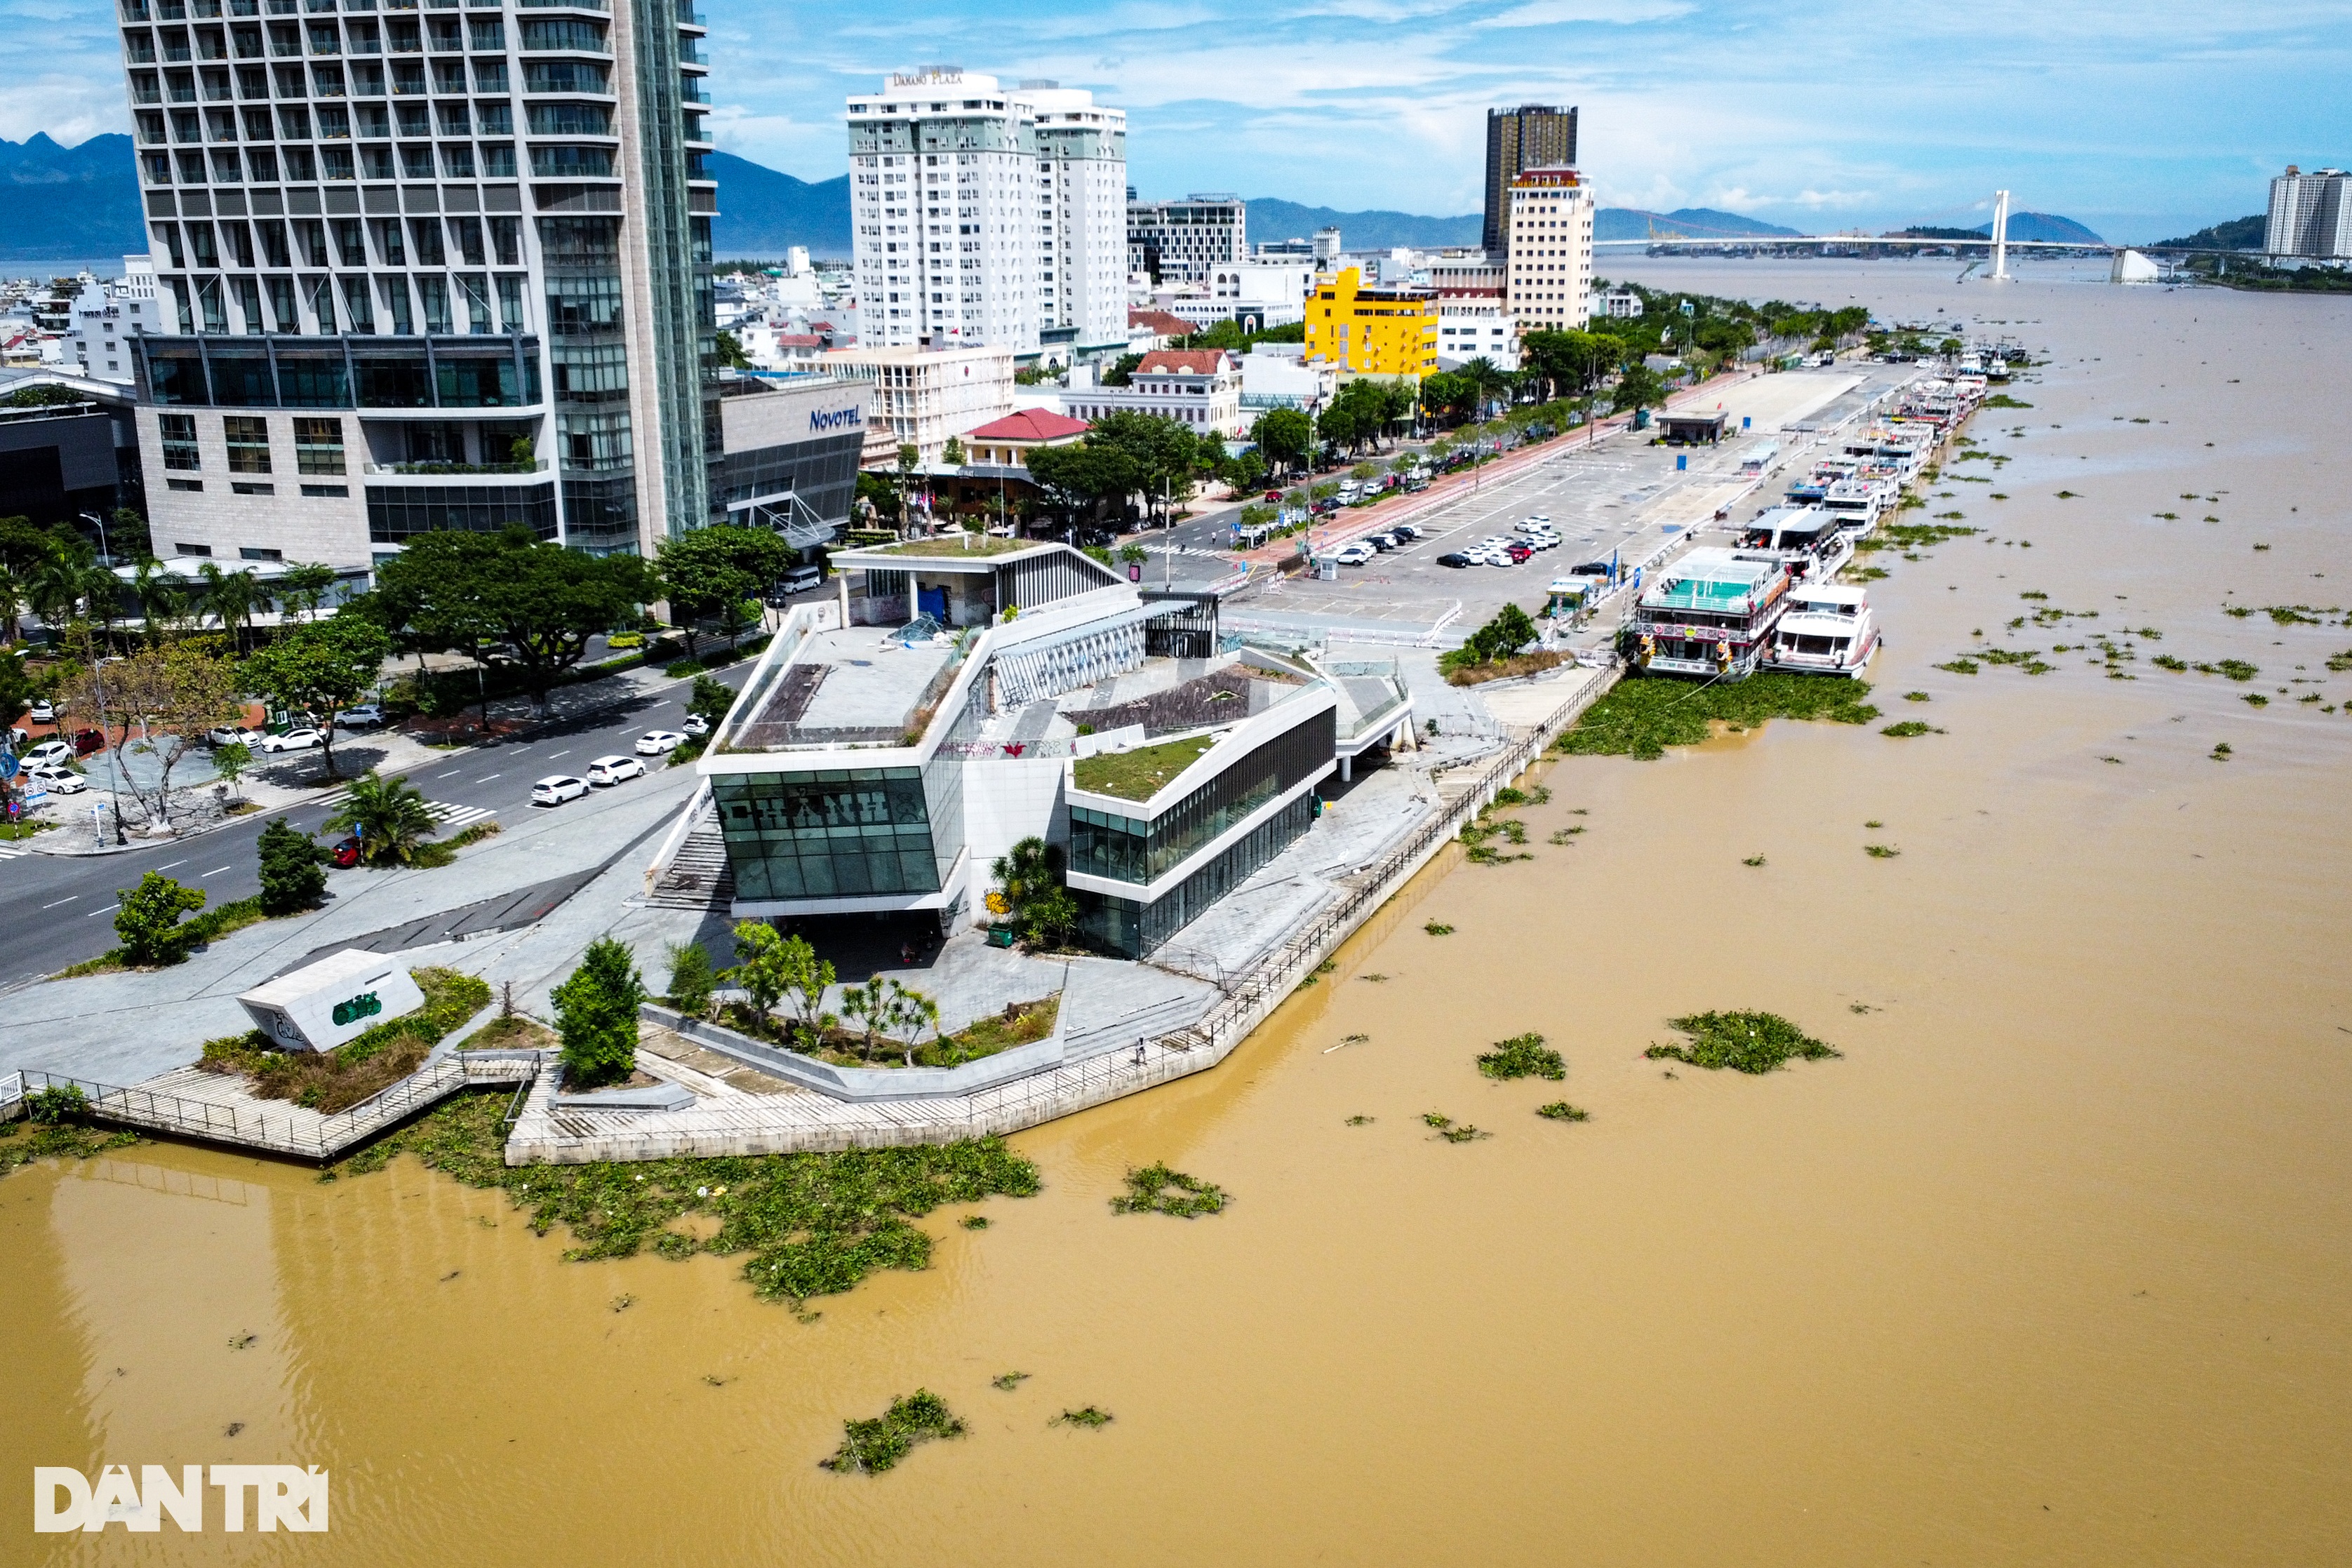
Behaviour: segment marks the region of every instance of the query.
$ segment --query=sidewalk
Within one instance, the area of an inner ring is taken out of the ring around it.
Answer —
[[[234,998],[313,952],[570,873],[603,869],[604,873],[535,925],[478,941],[447,943],[422,951],[411,964],[443,963],[499,984],[517,980],[519,1004],[545,1013],[547,990],[571,971],[588,939],[620,927],[653,981],[661,978],[661,941],[687,935],[703,916],[697,913],[627,908],[642,890],[643,839],[669,822],[699,780],[692,769],[669,769],[629,785],[510,822],[506,831],[437,870],[331,873],[329,903],[316,913],[247,927],[200,950],[181,965],[151,973],[124,973],[31,984],[10,995],[11,1036],[0,1061],[128,1085],[194,1061],[205,1040],[244,1032],[251,1025]]]

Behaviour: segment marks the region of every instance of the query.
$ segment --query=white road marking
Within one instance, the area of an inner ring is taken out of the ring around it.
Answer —
[[[187,863],[186,859],[168,863],[155,868],[159,873],[170,870]]]
[[[492,781],[503,776],[499,774],[494,774],[475,779],[476,782],[484,782]]]
[[[43,910],[50,909],[61,906],[64,903],[72,902],[78,899],[79,895],[68,895],[68,897],[41,906]]]
[[[232,868],[228,864],[202,873],[201,876],[207,877],[226,872]]]

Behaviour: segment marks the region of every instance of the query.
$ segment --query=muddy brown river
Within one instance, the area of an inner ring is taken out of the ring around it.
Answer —
[[[1643,263],[1645,281],[1988,319],[2054,360],[1970,432],[2005,462],[1930,500],[1989,531],[1900,559],[1872,590],[1889,633],[1874,701],[1941,735],[1780,722],[1651,762],[1576,758],[1548,766],[1525,863],[1433,866],[1222,1070],[1020,1136],[1046,1191],[988,1203],[983,1232],[935,1214],[936,1264],[814,1302],[815,1322],[751,1298],[730,1259],[568,1264],[506,1204],[406,1161],[325,1186],[303,1168],[162,1144],[0,1179],[1,1562],[51,1563],[912,1563],[2072,1564],[2352,1562],[2352,675],[2326,666],[2352,645],[2352,468],[2343,402],[2352,301],[2105,287],[2052,268],[2006,288],[1951,284],[1952,265]],[[200,1534],[34,1536],[23,1500],[30,1466],[283,1462],[332,1471],[332,1529],[313,1535]],[[1672,1016],[1713,1007],[1782,1012],[1845,1053],[1757,1079],[1643,1060]],[[821,1471],[842,1425],[925,1386],[971,1425],[878,1479]],[[1193,1222],[1108,1212],[1125,1168],[1160,1159],[1227,1187],[1232,1207]],[[1531,1029],[1567,1054],[1566,1083],[1482,1080],[1474,1053]],[[1979,629],[2057,667],[1939,671]],[[2153,627],[2115,680],[2081,643]],[[2155,653],[2258,666],[2250,681],[2155,667]],[[1460,1145],[1433,1138],[1427,1111],[1492,1131]],[[1098,1431],[1047,1423],[1087,1403],[1117,1417]],[[1582,1124],[1532,1114],[1562,1095],[1591,1112]],[[2307,605],[2322,624],[2225,612]],[[2003,629],[2045,606],[2095,618]]]

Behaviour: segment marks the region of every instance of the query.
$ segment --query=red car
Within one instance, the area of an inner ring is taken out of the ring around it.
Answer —
[[[338,842],[330,852],[331,863],[338,869],[350,869],[359,863],[361,850],[361,841],[354,836]]]
[[[1515,542],[1503,547],[1515,564],[1523,564],[1531,558],[1535,552],[1528,546]]]
[[[1279,502],[1283,497],[1283,493],[1278,490],[1270,490],[1264,493],[1263,499],[1267,502]]]
[[[77,756],[88,756],[104,748],[106,742],[103,733],[94,728],[84,728],[72,735],[72,744]]]

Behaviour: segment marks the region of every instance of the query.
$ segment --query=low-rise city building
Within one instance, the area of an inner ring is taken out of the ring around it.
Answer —
[[[1065,394],[1065,406],[1071,416],[1092,422],[1117,412],[1129,412],[1170,419],[1187,425],[1197,434],[1224,436],[1239,435],[1244,427],[1241,399],[1243,373],[1240,358],[1221,350],[1158,350],[1144,355],[1125,387],[1073,387]]]
[[[1440,326],[1438,296],[1433,288],[1411,285],[1365,287],[1360,267],[1351,266],[1317,277],[1315,292],[1306,302],[1305,359],[1308,362],[1327,362],[1355,374],[1422,377],[1436,371]]]
[[[894,462],[898,446],[915,445],[924,465],[940,462],[947,441],[1011,412],[1015,355],[1008,347],[923,348],[862,345],[824,355],[821,368],[835,377],[870,383],[874,393],[868,413],[875,431],[887,437]]]

